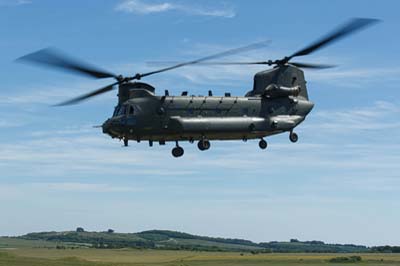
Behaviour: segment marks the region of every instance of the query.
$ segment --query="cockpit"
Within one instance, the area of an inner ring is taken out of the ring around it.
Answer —
[[[135,107],[133,105],[127,104],[122,105],[116,106],[113,115],[113,117],[118,116],[131,116],[135,115]]]

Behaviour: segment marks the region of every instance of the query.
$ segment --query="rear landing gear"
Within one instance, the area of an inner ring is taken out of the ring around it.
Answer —
[[[198,146],[199,150],[204,151],[204,150],[208,150],[209,149],[211,144],[210,143],[208,140],[204,139],[202,141],[201,139],[198,143]]]
[[[124,145],[126,148],[128,145],[128,139],[126,138],[123,139]]]
[[[181,157],[184,153],[184,149],[178,145],[178,142],[176,142],[176,148],[175,146],[172,150],[172,155],[177,158],[177,157]]]
[[[294,132],[291,131],[289,135],[289,138],[292,143],[296,143],[298,140],[298,135]]]
[[[266,149],[267,147],[267,142],[263,139],[262,138],[259,142],[259,147],[262,149]]]

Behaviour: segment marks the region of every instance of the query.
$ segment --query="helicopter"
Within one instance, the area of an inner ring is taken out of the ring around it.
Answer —
[[[148,141],[150,148],[156,142],[163,146],[168,142],[175,142],[175,146],[172,150],[173,157],[180,157],[184,154],[184,150],[178,143],[182,141],[197,142],[198,150],[205,151],[211,148],[210,140],[240,140],[259,139],[259,146],[262,150],[267,148],[265,137],[282,133],[288,132],[290,141],[294,143],[298,141],[298,136],[293,130],[303,121],[313,108],[314,104],[309,98],[303,69],[322,69],[334,67],[330,65],[291,62],[293,58],[308,55],[331,43],[376,23],[379,20],[366,18],[353,18],[327,35],[298,51],[281,59],[253,62],[216,62],[211,60],[264,47],[268,42],[260,42],[187,62],[179,63],[146,73],[138,73],[132,76],[117,75],[66,56],[53,48],[46,48],[19,58],[17,61],[32,63],[59,68],[99,79],[114,78],[115,82],[96,90],[56,105],[61,106],[75,104],[118,87],[118,101],[111,118],[107,119],[101,126],[103,133],[124,142],[124,146],[128,146],[129,141]],[[204,96],[189,95],[186,90],[179,95],[170,95],[167,89],[163,95],[156,95],[155,89],[152,85],[139,81],[145,77],[187,66],[200,64],[209,65],[267,65],[273,68],[259,72],[254,75],[253,89],[242,96],[234,96],[227,92],[221,96],[213,95],[213,91],[208,91],[208,95]]]

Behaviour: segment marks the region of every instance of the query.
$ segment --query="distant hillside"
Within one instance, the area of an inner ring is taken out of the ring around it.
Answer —
[[[284,253],[293,252],[334,253],[352,253],[375,252],[397,252],[399,248],[390,246],[372,248],[360,245],[342,244],[326,244],[321,241],[301,241],[294,239],[287,242],[277,242],[277,241],[257,243],[248,240],[199,236],[180,232],[164,230],[153,230],[136,233],[117,233],[111,230],[104,232],[86,232],[81,228],[76,231],[30,233],[16,238],[22,240],[43,241],[55,243],[58,248],[72,247],[113,248],[145,248],[156,249],[179,250],[214,251],[231,251],[261,253],[279,252]]]
[[[257,244],[247,240],[235,239],[214,238],[210,237],[197,236],[185,233],[163,230],[153,230],[136,233],[95,232],[79,232],[75,231],[55,232],[48,232],[30,233],[17,238],[28,240],[40,240],[57,242],[61,245],[63,243],[73,243],[81,245],[85,245],[97,248],[123,248],[127,247],[136,248],[147,248],[177,250],[193,250],[216,251],[247,251],[256,250],[261,251],[264,249]]]
[[[290,252],[297,253],[297,252],[301,253],[305,252],[306,253],[354,253],[371,252],[370,248],[361,245],[345,244],[327,244],[321,241],[304,241],[292,240],[289,242],[278,242],[274,241],[266,243],[259,243],[259,246],[273,251],[274,252]]]

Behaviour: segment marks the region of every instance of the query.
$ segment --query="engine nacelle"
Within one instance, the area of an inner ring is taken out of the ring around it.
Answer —
[[[263,96],[269,98],[275,98],[293,96],[298,96],[300,92],[300,86],[288,87],[279,86],[275,84],[269,84],[265,89],[263,93]]]

